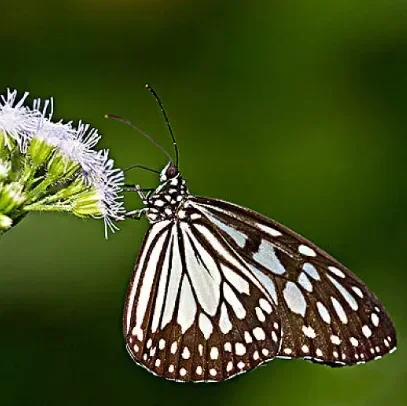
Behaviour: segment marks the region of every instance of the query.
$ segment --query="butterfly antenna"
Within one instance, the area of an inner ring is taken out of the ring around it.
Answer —
[[[164,148],[161,144],[160,144],[154,139],[142,130],[135,125],[130,121],[120,116],[112,114],[107,114],[106,113],[105,118],[111,119],[122,122],[127,125],[134,129],[146,138],[152,143],[156,146],[169,158],[170,162],[174,161],[173,160],[171,156]]]
[[[135,168],[139,168],[148,171],[153,172],[159,174],[160,174],[160,171],[154,169],[143,165],[138,164],[134,164],[128,167],[123,170],[124,173]]]
[[[173,132],[171,126],[170,122],[165,110],[162,102],[160,98],[154,89],[148,84],[145,85],[145,86],[155,98],[159,106],[165,120],[168,129],[171,136],[175,153],[176,159],[176,166],[178,169],[179,157],[179,153],[177,143]]]

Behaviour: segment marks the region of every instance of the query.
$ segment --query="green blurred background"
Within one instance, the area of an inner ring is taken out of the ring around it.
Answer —
[[[32,215],[2,238],[0,246],[0,405],[207,405],[406,405],[407,352],[402,343],[406,333],[406,216],[407,34],[407,2],[391,0],[337,1],[168,1],[92,0],[52,2],[38,1],[3,1],[0,7],[0,87],[2,94],[7,87],[30,91],[32,97],[55,97],[57,118],[88,121],[105,135],[100,147],[110,148],[118,166],[125,167],[138,162],[158,169],[167,162],[161,152],[125,125],[102,118],[106,112],[127,116],[170,148],[170,140],[156,104],[142,85],[149,81],[161,95],[168,110],[181,149],[181,169],[193,193],[221,198],[247,206],[271,217],[305,235],[354,270],[382,300],[398,328],[400,350],[382,360],[354,368],[332,369],[300,361],[276,360],[267,366],[222,384],[181,385],[156,378],[134,364],[125,351],[121,328],[122,308],[129,279],[147,225],[146,221],[123,223],[120,232],[104,240],[103,223],[55,214]],[[148,172],[132,171],[127,181],[153,187],[158,180]],[[128,209],[141,207],[136,195],[125,199]]]

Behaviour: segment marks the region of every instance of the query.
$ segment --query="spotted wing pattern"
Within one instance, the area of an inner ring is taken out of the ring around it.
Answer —
[[[281,322],[282,341],[278,354],[281,358],[302,358],[335,366],[349,365],[361,363],[378,358],[396,349],[396,335],[394,327],[386,311],[375,295],[353,274],[336,260],[309,241],[278,223],[250,210],[219,200],[196,197],[192,197],[183,205],[184,217],[197,219],[193,222],[213,229],[228,246],[266,290]]]
[[[209,222],[194,221],[193,218],[180,216],[175,220],[159,221],[151,226],[146,236],[139,256],[128,292],[123,322],[123,327],[128,350],[134,361],[155,374],[172,380],[183,381],[221,381],[251,369],[274,358],[279,352],[281,343],[281,325],[276,308],[267,290],[246,266],[241,258]]]

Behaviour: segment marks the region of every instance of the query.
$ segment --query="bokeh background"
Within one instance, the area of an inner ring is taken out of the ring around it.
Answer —
[[[143,86],[148,81],[162,95],[181,149],[181,169],[193,193],[231,200],[267,215],[302,233],[353,269],[383,301],[399,330],[399,351],[379,361],[353,368],[333,369],[300,361],[278,361],[222,384],[182,385],[159,379],[133,364],[125,350],[121,330],[122,308],[131,271],[148,223],[127,221],[118,233],[105,240],[101,221],[79,220],[69,215],[43,214],[30,216],[0,240],[0,405],[8,405],[286,405],[405,405],[407,401],[406,300],[407,158],[407,2],[393,0],[289,1],[133,1],[129,0],[35,1],[20,0],[0,3],[0,90],[9,87],[31,92],[31,97],[55,97],[57,118],[83,120],[98,128],[105,135],[100,147],[109,148],[118,165],[124,168],[136,162],[160,169],[166,162],[164,155],[130,128],[102,117],[107,112],[128,117],[169,148],[171,143],[156,103]],[[158,183],[153,175],[136,170],[128,174],[128,181],[152,187]],[[127,208],[141,207],[136,195],[126,197]]]

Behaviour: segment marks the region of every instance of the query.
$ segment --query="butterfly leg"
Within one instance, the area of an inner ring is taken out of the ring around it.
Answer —
[[[144,209],[138,209],[130,211],[126,213],[125,213],[124,217],[126,218],[130,218],[136,220],[140,220],[143,216],[147,208],[142,208]]]
[[[144,192],[148,192],[149,193],[155,190],[155,188],[142,188],[138,185],[125,184],[122,189],[123,189],[124,192],[137,192],[140,190]]]
[[[125,184],[123,188],[124,193],[125,192],[137,192],[140,198],[143,202],[145,205],[147,202],[147,200],[150,195],[155,189],[156,188],[141,188],[140,185],[133,185]],[[144,192],[148,192],[145,195]]]

